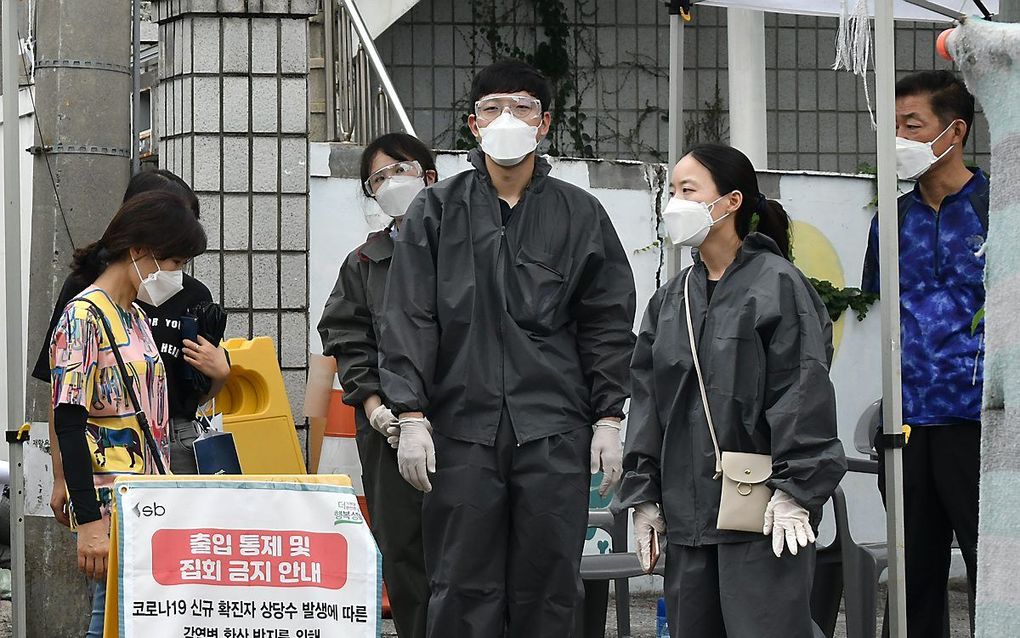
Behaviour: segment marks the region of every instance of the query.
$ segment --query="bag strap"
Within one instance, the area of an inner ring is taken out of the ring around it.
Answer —
[[[697,349],[691,316],[689,290],[689,281],[693,268],[689,269],[684,281],[684,304],[689,341],[694,365],[699,385],[699,389],[712,442],[716,461],[714,478],[718,479],[722,473],[720,449],[708,400]]]
[[[77,299],[89,304],[102,323],[122,377],[130,400],[135,411],[134,415],[142,431],[159,474],[167,474],[159,448],[152,434],[147,417],[142,409],[134,388],[133,376],[129,374],[118,347],[117,342],[109,322],[100,307],[92,301],[82,296]]]

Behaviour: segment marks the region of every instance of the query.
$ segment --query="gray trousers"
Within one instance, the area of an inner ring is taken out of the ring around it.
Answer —
[[[196,458],[194,452],[194,443],[198,436],[198,431],[193,420],[175,418],[171,421],[169,434],[170,438],[169,454],[170,458],[170,471],[179,475],[191,475],[198,474]]]
[[[400,476],[396,460],[396,450],[390,447],[385,438],[372,428],[361,407],[356,408],[356,437],[371,528],[383,558],[383,572],[393,620],[399,638],[425,638],[426,611],[429,597],[429,591],[422,545],[422,494]]]
[[[425,496],[423,514],[426,561],[432,593],[428,611],[428,637],[436,638],[572,638],[576,607],[584,596],[579,567],[586,532],[590,477],[589,463],[592,432],[587,424],[573,431],[517,445],[509,417],[504,408],[494,446],[462,442],[434,433],[437,471],[431,478],[433,490]]]
[[[784,550],[782,558],[776,558],[771,549],[771,536],[761,541],[701,546],[697,547],[669,544],[666,553],[664,589],[671,638],[822,638],[823,634],[812,620],[810,603],[815,561],[814,544],[800,549],[795,557]]]

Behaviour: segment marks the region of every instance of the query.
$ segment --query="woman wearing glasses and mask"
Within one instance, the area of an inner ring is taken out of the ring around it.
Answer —
[[[400,231],[403,216],[419,192],[436,181],[437,175],[433,154],[420,140],[402,132],[383,135],[368,145],[360,158],[363,190],[393,221],[383,230],[370,234],[365,243],[350,253],[344,261],[318,327],[325,355],[335,357],[346,404],[355,407],[357,428],[356,435],[371,528],[383,557],[383,570],[395,625],[399,638],[424,638],[429,589],[424,564],[421,534],[422,494],[400,476],[397,465],[397,422],[381,394],[378,364],[378,330],[394,238]]]

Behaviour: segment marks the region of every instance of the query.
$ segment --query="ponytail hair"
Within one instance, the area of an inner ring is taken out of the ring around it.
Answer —
[[[189,201],[181,195],[173,192],[159,190],[140,193],[126,200],[114,216],[101,239],[85,248],[76,250],[71,265],[74,277],[82,281],[92,282],[101,275],[108,265],[126,257],[131,248],[146,249],[158,260],[171,258],[190,259],[204,252],[207,244],[206,234]]]
[[[71,267],[74,276],[82,281],[91,282],[95,281],[105,269],[107,265],[106,254],[100,241],[96,241],[84,248],[79,248],[74,251]]]
[[[757,177],[752,163],[741,151],[729,146],[718,144],[699,144],[687,152],[708,170],[720,194],[736,191],[742,193],[742,204],[735,214],[735,228],[738,236],[742,241],[750,232],[759,232],[771,238],[777,245],[782,255],[787,259],[791,259],[790,230],[790,219],[782,205],[766,198],[760,193]]]

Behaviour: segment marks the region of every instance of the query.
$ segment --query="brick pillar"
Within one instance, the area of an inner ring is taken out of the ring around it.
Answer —
[[[156,19],[160,26],[159,77],[159,164],[186,179],[198,194],[209,241],[209,251],[195,260],[195,274],[229,310],[227,337],[271,336],[276,344],[295,417],[300,419],[308,348],[307,241],[308,186],[308,17],[317,12],[317,0],[156,0]]]

